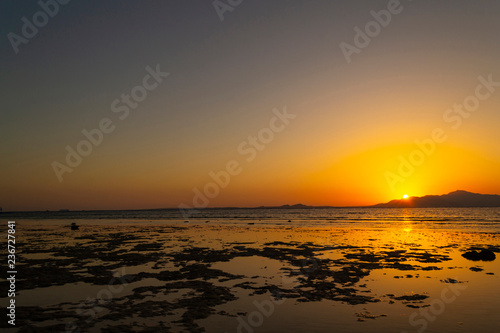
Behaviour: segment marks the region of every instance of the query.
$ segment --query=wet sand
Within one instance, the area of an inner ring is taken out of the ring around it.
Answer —
[[[70,230],[69,223],[29,222],[19,223],[16,229],[18,274],[16,304],[16,328],[4,331],[35,332],[238,332],[424,332],[495,332],[500,322],[496,314],[500,306],[500,260],[486,261],[471,261],[460,255],[472,249],[487,249],[499,255],[500,251],[500,234],[416,229],[406,226],[399,228],[369,229],[229,226],[164,224],[85,223],[77,230]],[[8,299],[0,298],[4,310]],[[4,319],[1,328],[9,327]]]

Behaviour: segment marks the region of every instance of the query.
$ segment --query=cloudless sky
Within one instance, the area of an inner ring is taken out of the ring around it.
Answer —
[[[386,9],[389,1],[255,1],[245,0],[226,13],[222,22],[211,1],[72,1],[59,7],[59,12],[15,53],[7,36],[11,32],[22,36],[23,16],[33,23],[33,17],[41,8],[37,1],[6,1],[0,3],[1,48],[0,55],[1,98],[0,129],[0,205],[4,210],[121,209],[175,207],[182,203],[192,207],[196,188],[202,191],[212,180],[208,173],[222,171],[230,160],[237,160],[242,170],[208,202],[208,206],[251,206],[301,203],[313,205],[358,205],[373,204],[408,195],[442,194],[461,189],[475,192],[500,194],[500,86],[455,130],[442,114],[474,93],[480,76],[500,82],[500,45],[498,41],[500,1],[401,0],[402,9],[348,64],[340,46],[342,42],[354,45],[355,27],[363,29],[373,18],[370,12]],[[116,128],[70,173],[63,174],[61,183],[52,167],[54,160],[65,165],[66,145],[75,148],[84,137],[81,130],[97,128],[102,118],[111,118]],[[408,157],[417,147],[413,141],[428,139],[435,128],[442,128],[449,137],[409,176],[391,187],[386,179],[388,171],[397,174],[401,156]],[[113,101],[143,82],[147,66],[155,68],[170,73],[124,121],[110,108]],[[268,126],[277,108],[297,116],[250,162],[238,150],[238,146]]]

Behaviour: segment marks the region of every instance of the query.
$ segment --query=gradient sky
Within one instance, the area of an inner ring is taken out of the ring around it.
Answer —
[[[355,27],[364,28],[373,18],[369,12],[386,9],[389,1],[243,1],[220,20],[211,1],[70,1],[15,54],[7,36],[11,32],[21,35],[22,17],[32,18],[41,8],[36,1],[8,1],[0,3],[1,46],[0,61],[2,108],[0,119],[0,205],[5,211],[20,210],[95,209],[122,209],[176,207],[182,203],[192,207],[195,187],[201,190],[212,181],[208,173],[223,170],[231,159],[239,162],[242,169],[218,195],[209,199],[208,206],[251,206],[301,203],[313,205],[358,205],[373,204],[408,195],[443,194],[459,189],[483,193],[500,193],[500,86],[456,130],[442,118],[446,111],[474,93],[480,76],[500,82],[500,45],[498,41],[500,5],[499,1],[401,1],[403,9],[348,64],[339,45],[343,42],[354,44]],[[96,128],[102,118],[110,118],[116,126],[81,164],[59,182],[51,165],[55,160],[65,164],[66,146],[74,147],[83,139],[82,130]],[[428,139],[435,128],[442,128],[448,137],[412,174],[392,188],[386,180],[387,172],[397,173],[400,156],[409,156],[416,148],[415,139]],[[156,67],[171,74],[123,121],[111,109],[112,102],[142,82],[147,66]],[[274,109],[284,109],[297,116],[250,162],[237,151],[240,144],[269,125]]]

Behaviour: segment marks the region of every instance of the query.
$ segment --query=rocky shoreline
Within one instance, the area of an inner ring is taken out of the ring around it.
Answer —
[[[374,303],[406,306],[409,310],[429,307],[430,294],[426,290],[404,291],[397,288],[392,293],[380,293],[370,287],[370,279],[374,272],[387,272],[383,279],[394,281],[410,279],[430,279],[442,284],[464,283],[455,279],[454,269],[462,269],[494,277],[495,272],[485,271],[477,261],[466,267],[454,264],[456,255],[475,249],[499,253],[499,234],[469,235],[467,244],[455,242],[458,234],[464,240],[463,233],[414,231],[412,236],[403,231],[294,228],[278,227],[251,229],[243,227],[195,226],[148,226],[138,225],[117,228],[111,225],[97,227],[85,225],[75,232],[56,225],[33,227],[25,223],[20,229],[23,236],[19,241],[19,263],[24,276],[17,282],[21,293],[62,287],[70,295],[67,301],[58,304],[18,305],[18,332],[75,332],[79,331],[128,332],[139,330],[146,332],[200,332],[211,331],[205,325],[212,316],[226,317],[228,322],[236,324],[236,318],[245,318],[250,311],[230,306],[237,300],[265,296],[277,304],[285,299],[296,304],[327,301],[349,306],[364,306]],[[251,274],[239,274],[231,269],[219,269],[220,264],[237,266],[236,261],[260,262],[275,266],[262,268]],[[391,314],[364,311],[352,311],[352,322],[387,317]],[[70,296],[79,287],[95,286],[99,291],[86,297]],[[262,277],[261,272],[273,274]]]

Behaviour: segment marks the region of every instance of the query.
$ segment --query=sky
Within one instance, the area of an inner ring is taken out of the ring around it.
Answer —
[[[375,204],[408,195],[444,194],[458,189],[481,193],[500,194],[500,72],[498,39],[500,6],[499,1],[395,1],[247,1],[66,1],[4,1],[0,3],[0,90],[2,101],[0,117],[0,205],[4,211],[28,210],[129,209],[176,207],[215,207],[296,204],[346,206]],[[93,142],[82,133],[93,133]]]

